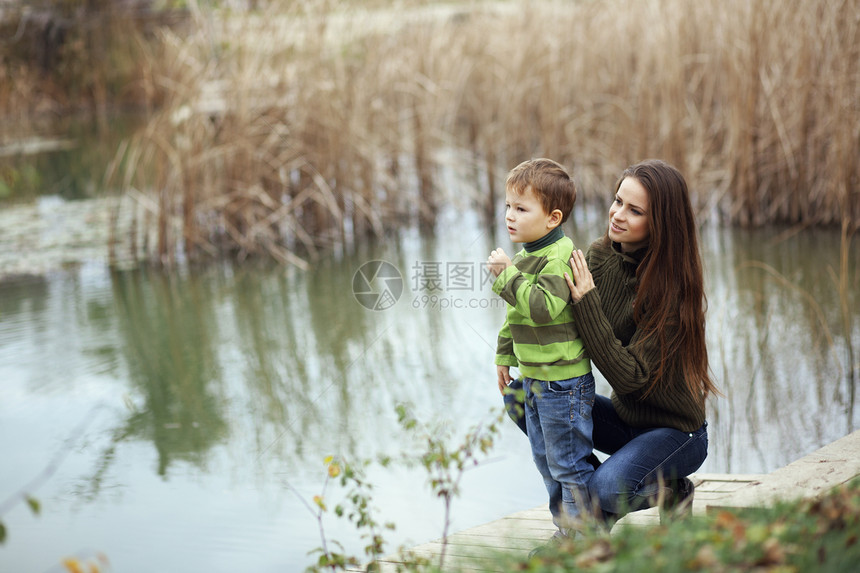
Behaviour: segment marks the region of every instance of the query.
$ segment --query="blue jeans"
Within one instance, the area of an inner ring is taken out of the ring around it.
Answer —
[[[605,523],[609,526],[628,512],[653,506],[661,492],[660,487],[671,489],[674,482],[695,472],[705,460],[708,446],[707,423],[693,432],[684,432],[671,428],[633,428],[621,420],[609,398],[597,395],[592,411],[594,448],[611,456],[601,464],[593,460],[597,467],[589,483],[590,496],[598,502]],[[505,409],[523,432],[527,433],[526,423],[512,393],[505,396]],[[557,507],[561,496],[560,487],[550,493],[550,508]],[[522,386],[520,380],[511,383],[512,390]]]
[[[589,487],[592,496],[597,499],[608,526],[628,512],[653,506],[661,492],[670,495],[674,482],[695,472],[705,460],[708,446],[707,423],[691,433],[667,427],[635,428],[622,421],[609,398],[597,395],[593,409],[594,427],[593,437],[595,449],[610,455],[593,473]]]
[[[563,529],[586,512],[590,514],[591,500],[588,487],[594,468],[587,458],[592,452],[592,407],[595,397],[595,384],[593,375],[589,373],[582,376],[565,380],[550,382],[524,378],[525,400],[525,423],[534,461],[543,479],[550,498],[550,507],[555,525]]]

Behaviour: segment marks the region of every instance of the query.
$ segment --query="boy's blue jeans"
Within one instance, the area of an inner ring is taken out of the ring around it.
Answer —
[[[587,487],[595,469],[587,459],[592,452],[592,408],[595,397],[595,384],[593,375],[589,373],[579,377],[551,382],[525,378],[523,386],[525,390],[525,423],[534,461],[543,479],[549,495],[553,522],[564,531],[572,522],[591,513],[591,498]]]
[[[597,395],[592,412],[594,426],[592,435],[595,449],[611,455],[593,472],[589,486],[592,498],[598,501],[603,518],[608,526],[628,512],[653,506],[662,488],[672,489],[674,482],[698,470],[707,456],[708,443],[707,422],[693,432],[685,432],[672,428],[633,428],[621,420],[608,397]],[[515,393],[505,394],[505,406],[510,416],[523,431],[527,433],[526,421],[518,406]],[[550,492],[550,508],[557,507],[561,492],[559,487]],[[511,383],[511,389],[516,390],[522,385],[520,380]]]

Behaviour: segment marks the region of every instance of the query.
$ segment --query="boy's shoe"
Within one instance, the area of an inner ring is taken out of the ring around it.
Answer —
[[[549,553],[556,551],[559,546],[571,537],[558,529],[547,542],[531,550],[528,554],[528,559],[530,560],[535,557],[540,557]]]
[[[665,524],[668,520],[685,518],[692,514],[692,508],[695,486],[691,480],[685,477],[680,479],[669,482],[672,492],[663,502],[660,508],[660,523]]]

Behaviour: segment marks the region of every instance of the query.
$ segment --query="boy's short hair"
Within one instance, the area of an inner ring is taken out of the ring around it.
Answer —
[[[562,214],[561,224],[567,220],[576,200],[576,190],[575,183],[565,169],[555,161],[543,158],[524,161],[509,172],[506,181],[506,189],[521,195],[530,187],[547,214],[556,209],[560,210]]]

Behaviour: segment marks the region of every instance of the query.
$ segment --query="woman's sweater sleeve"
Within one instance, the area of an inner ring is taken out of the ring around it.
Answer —
[[[645,337],[634,320],[634,304],[637,280],[636,273],[637,254],[628,255],[596,242],[585,256],[596,286],[571,307],[586,353],[613,389],[612,402],[621,419],[635,427],[673,427],[688,433],[702,426],[705,419],[705,395],[689,392],[678,360],[668,360],[659,385],[653,389],[649,387],[654,376],[654,368],[661,363],[660,336]],[[672,320],[664,329],[677,328],[677,320]]]
[[[586,293],[578,303],[572,304],[575,320],[589,357],[618,395],[626,395],[642,390],[646,385],[650,376],[649,364],[654,363],[652,354],[656,353],[658,349],[635,344],[636,334],[629,345],[625,346],[615,335],[611,325],[604,313],[599,292],[596,288]]]

